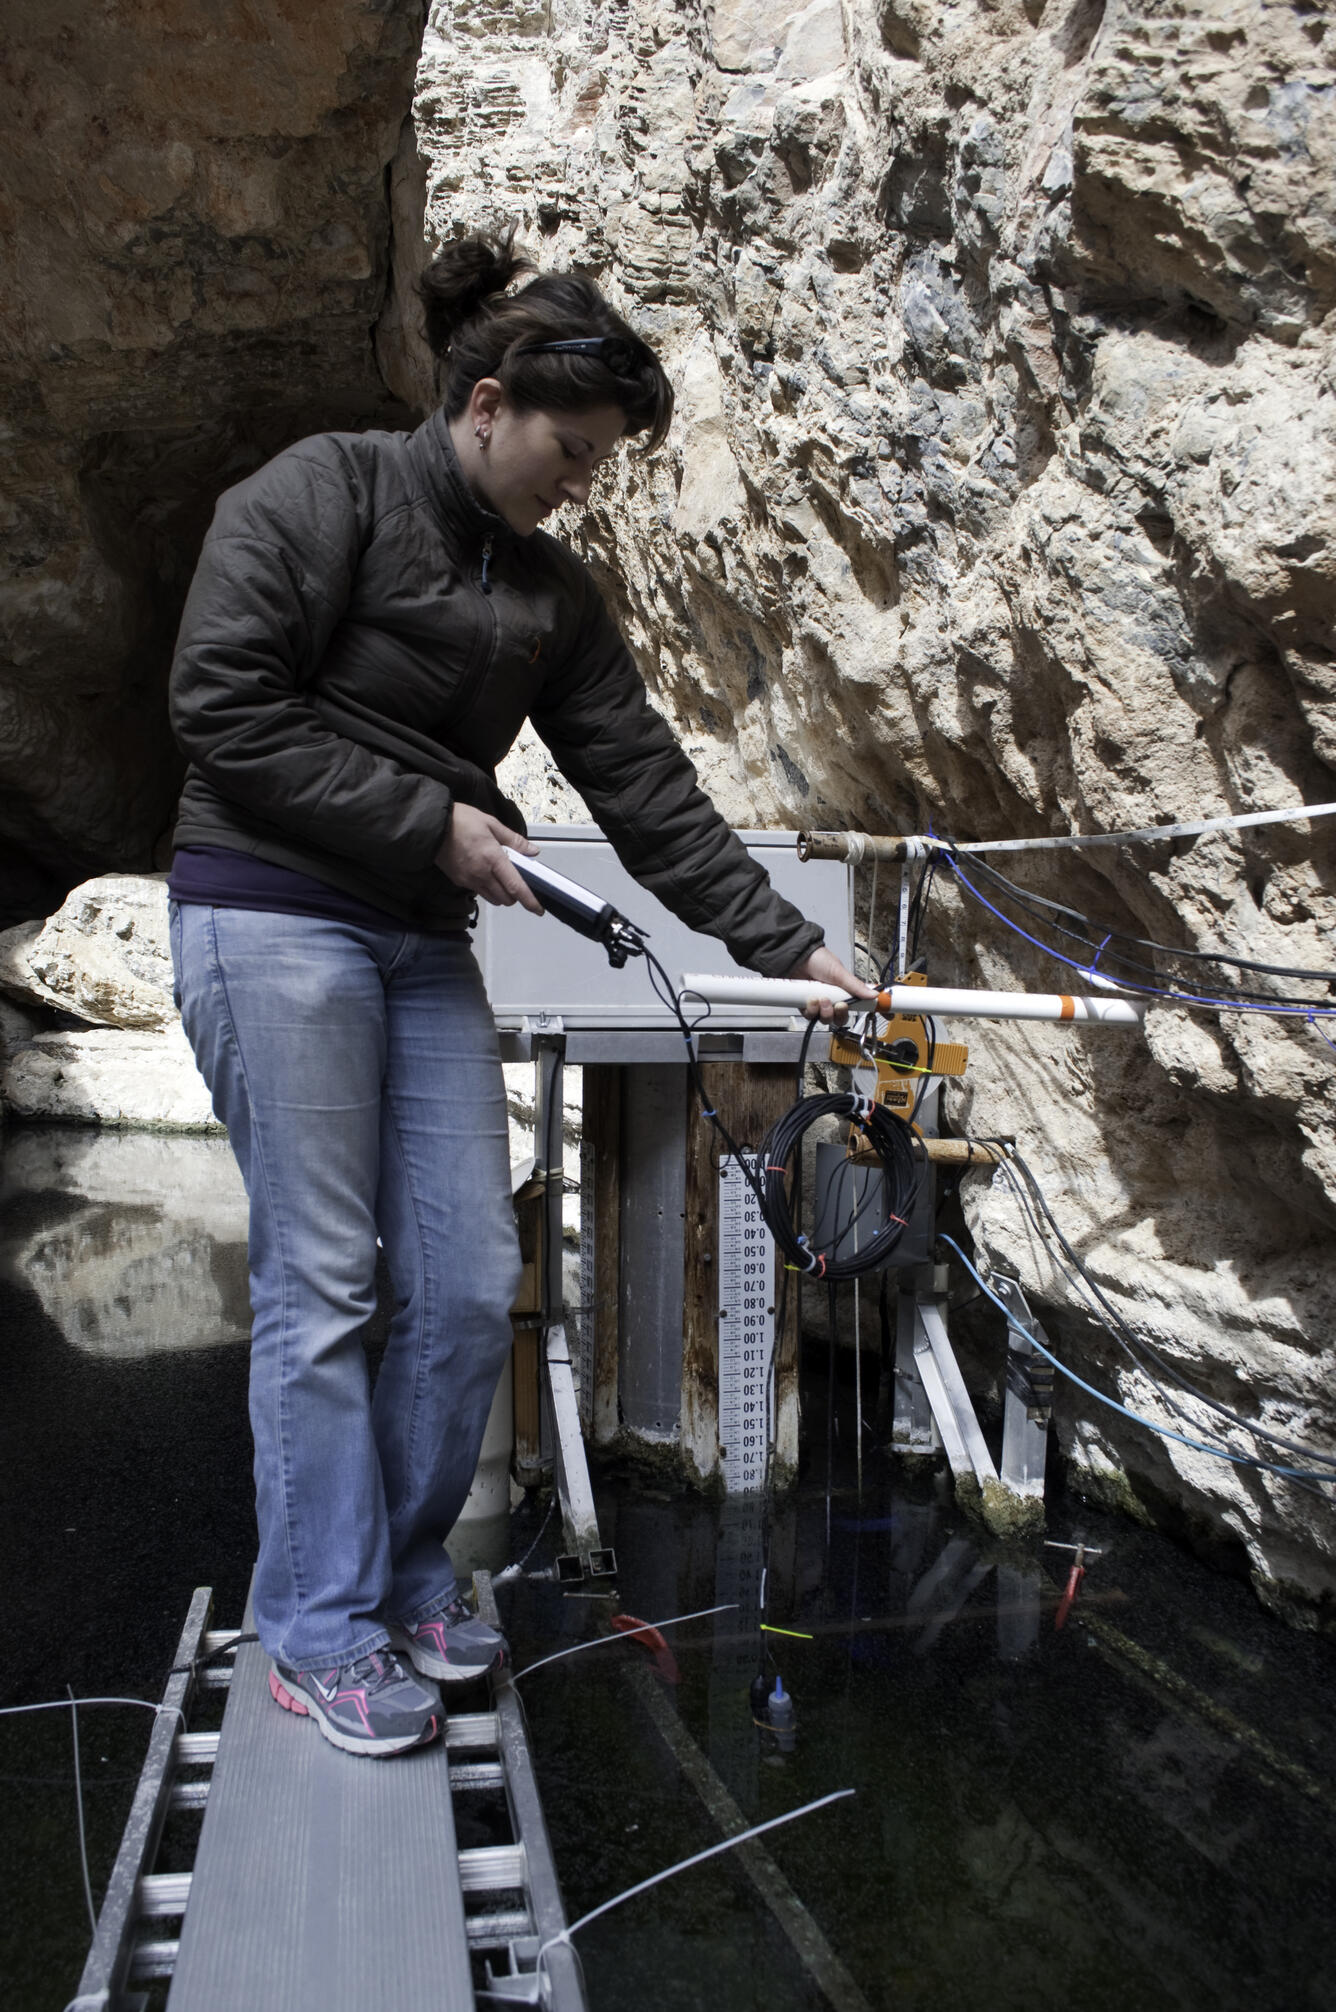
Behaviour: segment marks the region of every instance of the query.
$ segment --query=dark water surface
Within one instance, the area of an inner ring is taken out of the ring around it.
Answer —
[[[993,1547],[929,1475],[915,1479],[868,1451],[860,1497],[846,1440],[827,1489],[822,1460],[767,1525],[758,1505],[715,1505],[610,1477],[601,1490],[604,1539],[617,1547],[621,1606],[650,1620],[731,1600],[736,1610],[671,1631],[675,1672],[626,1642],[594,1648],[521,1680],[568,1911],[575,1917],[667,1864],[716,1842],[731,1811],[756,1823],[840,1787],[857,1795],[765,1837],[754,1880],[736,1853],[714,1859],[593,1923],[578,1937],[595,2012],[633,2006],[784,2012],[831,2003],[815,1977],[825,1962],[850,2007],[1264,2011],[1329,2005],[1336,1824],[1336,1650],[1268,1620],[1249,1595],[1165,1540],[1061,1500],[1050,1508],[1050,1535],[1103,1545],[1066,1627],[1056,1629],[1056,1554]],[[244,1227],[232,1162],[218,1142],[31,1129],[0,1138],[0,1499],[4,1500],[0,1704],[106,1692],[159,1697],[193,1587],[214,1585],[220,1625],[240,1617],[253,1545],[245,1398]],[[59,2012],[74,1991],[89,1937],[78,1867],[68,1713],[0,1719],[0,2007]],[[90,1709],[81,1716],[92,1882],[100,1897],[148,1739],[148,1713]],[[607,1603],[565,1598],[549,1580],[527,1578],[500,1588],[519,1664],[596,1634]],[[766,1653],[797,1701],[796,1749],[783,1755],[751,1723],[747,1684]],[[513,1557],[539,1533],[542,1505],[524,1506],[508,1538]],[[760,1572],[768,1557],[768,1621],[797,1634],[760,1636]],[[555,1548],[550,1525],[529,1566],[547,1566]]]

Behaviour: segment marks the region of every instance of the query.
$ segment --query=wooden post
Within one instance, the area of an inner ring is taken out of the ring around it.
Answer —
[[[539,1340],[542,1299],[541,1225],[545,1198],[544,1183],[532,1176],[514,1196],[523,1271],[511,1314],[513,1337],[514,1477],[523,1486],[534,1487],[545,1477],[541,1448],[541,1374]]]
[[[583,1121],[581,1174],[582,1237],[591,1223],[594,1243],[593,1294],[594,1347],[592,1437],[595,1446],[607,1446],[619,1431],[618,1397],[622,1068],[618,1065],[585,1065],[583,1071]]]
[[[704,1116],[688,1079],[687,1159],[681,1445],[684,1460],[702,1481],[717,1478],[721,1471],[718,1432],[718,1204],[720,1140]],[[704,1063],[701,1071],[710,1103],[740,1147],[755,1147],[771,1126],[794,1102],[794,1069],[788,1064]],[[788,1480],[796,1472],[798,1452],[798,1297],[791,1274],[783,1328],[775,1340],[776,1445],[774,1471],[778,1480]]]

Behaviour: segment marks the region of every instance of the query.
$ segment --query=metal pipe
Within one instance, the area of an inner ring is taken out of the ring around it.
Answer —
[[[934,1164],[965,1167],[990,1167],[1002,1164],[1009,1158],[1005,1144],[995,1142],[983,1143],[965,1139],[941,1137],[925,1137],[919,1143],[928,1161]]]
[[[1217,831],[1250,829],[1274,823],[1297,823],[1336,815],[1336,802],[1225,815],[1208,819],[1113,832],[1061,834],[1030,838],[969,842],[931,836],[878,836],[852,832],[798,832],[796,849],[800,860],[821,859],[845,860],[854,865],[874,858],[896,860],[923,857],[932,850],[957,852],[967,855],[1005,851],[1047,851],[1099,846],[1153,843],[1200,836]]]
[[[896,861],[922,856],[924,841],[911,838],[870,835],[852,831],[840,832],[801,832],[797,834],[796,850],[800,860],[843,860],[855,865],[873,859]]]

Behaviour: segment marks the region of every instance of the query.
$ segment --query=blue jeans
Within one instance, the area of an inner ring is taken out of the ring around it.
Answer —
[[[493,1019],[467,939],[282,914],[172,903],[171,937],[183,1025],[245,1178],[250,1205],[249,1251],[253,1328],[250,1389],[259,1536],[253,1603],[257,1631],[268,1652],[295,1670],[344,1663],[387,1643],[386,1620],[415,1623],[438,1613],[455,1595],[455,1576],[443,1543],[471,1486],[493,1392],[508,1349],[520,1261],[511,1200],[505,1096]],[[375,1308],[378,1237],[393,1281],[393,1319],[373,1398],[361,1333]]]

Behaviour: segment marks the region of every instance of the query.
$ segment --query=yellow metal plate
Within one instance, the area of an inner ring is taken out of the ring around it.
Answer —
[[[904,1038],[913,1041],[917,1051],[911,1076],[925,1069],[928,1063],[928,1043],[925,1025],[922,1017],[901,1015],[891,1019],[878,1041],[887,1044]],[[938,1042],[932,1050],[931,1070],[935,1076],[958,1077],[965,1075],[968,1059],[968,1046],[962,1043]],[[835,1063],[856,1068],[863,1058],[856,1042],[843,1034],[832,1034],[830,1058]],[[879,1070],[886,1067],[892,1079],[902,1074],[891,1065],[878,1063]]]

